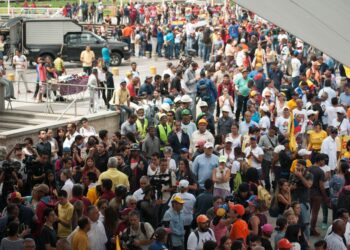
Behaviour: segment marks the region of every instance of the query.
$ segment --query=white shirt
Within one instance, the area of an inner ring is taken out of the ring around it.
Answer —
[[[197,239],[195,232],[191,232],[191,233],[189,236],[187,244],[187,250],[202,250],[203,248],[203,244],[207,241],[212,241],[216,242],[215,236],[213,231],[209,228],[210,229],[206,232],[202,232],[198,231],[198,233],[199,239]],[[209,232],[210,231],[212,232]]]
[[[336,92],[330,87],[325,87],[319,91],[318,97],[322,98],[321,97],[324,92],[326,92],[328,95],[327,101],[330,106],[331,104],[331,99],[335,97],[336,97]]]
[[[67,197],[69,201],[72,197],[72,191],[74,184],[71,179],[67,179],[64,184],[62,188],[63,191],[64,189],[67,193],[68,197]]]
[[[251,120],[249,124],[248,125],[246,121],[242,121],[239,125],[239,133],[242,135],[248,134],[249,130],[249,127],[256,126],[254,127],[258,127],[258,124],[255,122]]]
[[[253,149],[249,146],[244,151],[244,152],[246,156],[250,154],[254,154],[257,158],[262,155],[264,155],[263,149],[261,147],[257,146]],[[257,162],[253,157],[254,156],[250,156],[251,158],[251,167],[253,167],[257,169],[261,169],[261,163]]]
[[[305,122],[307,119],[307,111],[304,109],[298,110],[300,109],[295,108],[294,110],[293,108],[293,114],[295,118],[297,115],[301,115],[302,119],[301,123]]]
[[[270,118],[269,120],[268,115],[267,117],[266,115],[262,117],[259,122],[259,126],[260,128],[264,128],[269,129],[271,125]]]
[[[181,197],[184,201],[185,202],[183,206],[182,212],[184,220],[184,226],[191,225],[193,218],[193,213],[194,205],[196,201],[196,199],[194,195],[190,193],[186,192],[183,193],[179,192],[180,193],[176,193],[171,197],[177,196]],[[170,208],[171,206],[171,200],[173,199],[170,199],[170,200],[168,204]]]
[[[16,71],[24,71],[27,67],[27,59],[24,55],[20,55],[20,56],[15,55],[13,58],[13,61],[15,64]]]
[[[143,200],[144,196],[142,188],[140,188],[134,192],[133,195],[135,197],[136,201],[138,201]]]
[[[327,137],[327,138],[323,140],[321,147],[321,153],[327,154],[329,159],[328,164],[330,170],[335,170],[335,169],[337,165],[337,148],[336,141],[330,136]]]
[[[350,246],[350,222],[347,222],[346,225],[346,227],[344,235],[345,240],[348,246],[349,244]],[[326,235],[327,235],[331,234],[332,228],[332,224],[328,229],[326,233]]]
[[[203,133],[200,133],[199,129],[192,133],[191,140],[190,152],[195,152],[195,147],[196,143],[200,140],[205,140],[206,142],[210,142],[214,144],[215,142],[214,135],[213,137],[212,133],[207,130]]]
[[[238,67],[242,66],[243,64],[244,58],[245,60],[245,55],[243,50],[242,50],[238,52],[236,58],[236,63]]]
[[[323,171],[326,176],[326,173],[331,171],[330,167],[327,165],[323,165],[325,166],[320,166],[320,167]],[[329,188],[329,180],[325,180],[327,181],[324,181],[324,187],[325,189]]]
[[[281,134],[286,134],[288,131],[288,126],[290,118],[278,117],[277,118],[275,122],[275,125],[279,130]]]
[[[324,124],[331,124],[333,120],[336,120],[337,119],[337,115],[336,108],[335,106],[330,106],[329,107],[328,102],[324,102],[327,103],[327,107],[325,104],[325,110],[324,115],[326,118],[326,123]]]
[[[349,135],[350,133],[350,123],[348,119],[346,118],[344,118],[340,123],[337,119],[333,120],[332,120],[331,124],[327,124],[332,126],[338,129],[338,135],[342,136],[345,135]]]
[[[68,147],[69,149],[75,140],[75,137],[80,134],[76,131],[73,135],[71,135],[69,139],[67,136],[63,144],[63,148]]]
[[[299,71],[301,64],[301,63],[299,59],[295,57],[293,57],[291,61],[292,71],[292,77],[296,77],[300,75],[300,69]]]
[[[87,129],[83,127],[80,128],[79,132],[83,137],[87,137],[91,136],[96,135],[96,132],[94,128],[95,127],[89,126]]]
[[[91,74],[88,79],[88,83],[87,84],[89,88],[96,88],[98,87],[97,78],[94,74]]]
[[[106,234],[104,226],[101,222],[102,221],[97,220],[97,222],[91,222],[91,228],[89,232],[88,231],[88,236],[90,247],[91,250],[105,250],[105,244],[108,240]]]
[[[344,243],[341,237],[333,232],[332,233],[328,235],[325,238],[326,243],[327,241],[327,249],[330,250],[347,250],[347,248]]]

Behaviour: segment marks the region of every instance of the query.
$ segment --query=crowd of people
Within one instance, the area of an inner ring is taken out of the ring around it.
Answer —
[[[178,29],[183,41],[182,51],[188,54],[194,50],[205,64],[201,65],[196,58],[187,65],[168,61],[166,70],[160,74],[144,76],[140,74],[134,61],[117,88],[109,69],[108,48],[104,48],[103,58],[97,63],[94,53],[88,46],[81,56],[84,71],[89,75],[88,85],[93,109],[97,112],[96,104],[102,98],[107,108],[120,114],[120,127],[111,132],[102,127],[94,128],[86,118],[58,129],[43,129],[38,132],[38,138],[25,138],[23,142],[1,152],[0,190],[2,215],[0,219],[0,249],[101,249],[157,250],[161,249],[212,250],[260,249],[293,250],[302,249],[345,250],[350,248],[350,224],[349,220],[350,198],[350,85],[346,67],[324,54],[311,48],[301,40],[240,8],[228,10],[228,21],[210,7],[204,9],[196,5],[185,5],[178,14],[188,19],[183,28],[169,26],[164,30],[160,22],[167,25],[173,9],[162,10],[161,6],[150,5],[151,15],[149,28],[138,29],[131,19],[123,31],[123,40],[135,33],[133,49],[138,56],[136,38],[144,29],[150,32],[150,50],[162,54],[165,49],[167,58],[176,57],[176,41]],[[202,28],[195,28],[196,19],[201,12],[208,15],[208,25]],[[129,9],[136,9],[136,16],[142,20],[142,5],[128,5]],[[47,72],[44,60],[40,60],[38,72]],[[109,90],[103,91],[99,82],[104,82]],[[22,55],[18,52],[15,62],[19,61]],[[24,63],[18,63],[19,71]]]

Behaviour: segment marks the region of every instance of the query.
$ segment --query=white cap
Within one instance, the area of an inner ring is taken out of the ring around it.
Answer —
[[[342,107],[337,107],[336,110],[337,113],[340,113],[345,114],[346,112],[344,108]]]
[[[308,110],[307,113],[307,117],[309,117],[309,116],[318,114],[318,112],[313,110]]]
[[[226,137],[225,142],[226,143],[231,142],[229,143],[233,143],[233,139],[230,137]]]
[[[181,102],[187,103],[191,103],[192,101],[191,97],[188,95],[183,95],[181,98]]]
[[[181,96],[177,96],[174,100],[174,103],[180,102],[181,100]]]
[[[300,156],[311,155],[312,152],[305,149],[301,149],[298,151],[298,155]]]
[[[229,112],[233,110],[229,110],[231,109],[227,106],[225,106],[222,108],[222,112]]]
[[[170,110],[170,105],[166,103],[162,103],[164,104],[161,104],[161,109],[167,112],[171,111]]]
[[[260,109],[265,112],[268,112],[269,111],[269,107],[268,107],[265,105],[263,105]]]
[[[164,113],[163,112],[160,116],[160,119],[164,118],[162,117],[166,117],[168,116]]]
[[[260,127],[260,128],[265,129],[267,129],[267,124],[266,123],[262,123]]]
[[[178,188],[187,188],[189,185],[189,181],[184,179],[182,181],[181,179],[178,186],[180,187]]]
[[[208,106],[207,102],[201,100],[199,103],[199,107],[208,107]]]
[[[144,107],[142,106],[139,106],[135,109],[137,110],[135,111],[144,110]]]
[[[213,148],[214,147],[213,143],[209,142],[206,142],[204,146],[204,148]]]

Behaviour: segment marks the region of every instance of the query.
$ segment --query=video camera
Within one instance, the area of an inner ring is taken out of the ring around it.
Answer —
[[[158,174],[160,175],[155,175],[151,176],[150,183],[154,188],[155,189],[157,198],[160,199],[162,196],[162,191],[163,185],[171,185],[171,178],[170,174]]]
[[[125,246],[126,249],[131,250],[140,250],[140,248],[136,246],[134,246],[134,241],[136,238],[136,236],[134,235],[130,235],[126,232],[122,234],[120,239],[121,239],[122,242],[124,242]]]

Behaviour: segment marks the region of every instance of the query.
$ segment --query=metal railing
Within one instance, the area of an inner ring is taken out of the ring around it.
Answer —
[[[29,8],[31,7],[26,8],[20,7],[21,8],[15,7],[9,7],[11,8],[5,7],[1,7],[0,10],[0,15],[7,15],[11,17],[18,16],[37,17],[41,16],[42,17],[51,17],[49,18],[61,17],[63,14],[63,8]]]

